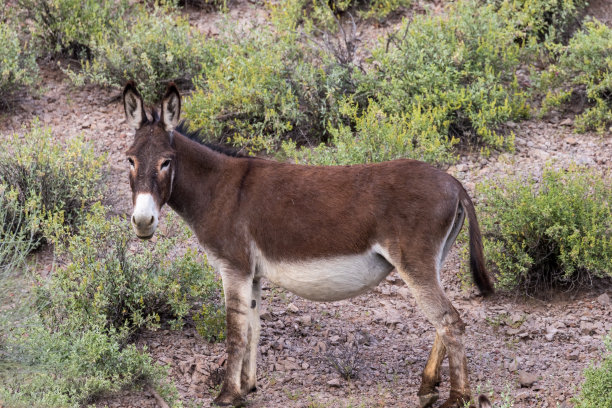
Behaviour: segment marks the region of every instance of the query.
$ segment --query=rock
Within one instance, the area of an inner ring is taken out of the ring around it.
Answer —
[[[546,333],[545,337],[547,341],[552,341],[554,337],[554,336],[558,331],[554,326],[550,325],[546,328],[547,333]]]
[[[293,303],[289,303],[288,307],[287,305],[287,310],[290,312],[294,313],[298,313],[299,312],[299,308],[294,304]]]
[[[538,380],[538,376],[534,374],[523,371],[519,371],[518,376],[518,380],[521,387],[525,387],[529,388],[530,387]]]
[[[307,326],[311,325],[312,323],[312,316],[310,315],[303,315],[305,316],[301,316],[298,320],[302,325]]]
[[[384,321],[385,325],[389,325],[389,326],[398,324],[402,321],[402,317],[399,311],[393,308],[386,308],[386,313],[384,319]]]
[[[563,120],[562,120],[559,124],[563,126],[572,126],[573,124],[573,120],[571,118],[567,118]]]
[[[269,311],[265,311],[260,314],[260,317],[262,320],[269,321],[273,320],[271,313]]]
[[[517,371],[518,367],[518,362],[515,358],[513,361],[509,363],[507,368],[508,368],[509,371],[513,372]]]
[[[569,137],[564,140],[568,143],[568,144],[573,146],[578,144],[578,140],[576,138],[572,137]]]
[[[327,385],[331,387],[339,388],[341,385],[340,380],[337,378],[335,378],[327,382]]]
[[[606,306],[610,305],[611,301],[609,295],[606,293],[603,294],[597,297],[597,300],[601,305]]]

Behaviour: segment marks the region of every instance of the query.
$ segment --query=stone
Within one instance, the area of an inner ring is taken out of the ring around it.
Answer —
[[[299,312],[299,308],[294,304],[293,303],[289,303],[287,307],[288,312],[297,313]]]
[[[525,387],[528,388],[532,386],[537,380],[538,382],[538,377],[536,374],[530,373],[523,371],[519,371],[518,376],[518,380],[521,387]]]
[[[571,118],[567,118],[563,120],[562,120],[559,124],[563,126],[572,126],[573,124],[573,120]]]
[[[606,293],[603,294],[597,297],[597,300],[601,305],[605,306],[609,306],[611,302],[609,295]]]
[[[578,144],[578,140],[576,138],[572,137],[567,137],[565,140],[568,144],[573,146]]]
[[[302,325],[307,326],[311,325],[312,323],[312,316],[310,315],[303,315],[305,316],[301,316],[298,320]]]
[[[340,380],[337,378],[335,378],[327,382],[327,385],[331,387],[339,388],[341,385]]]

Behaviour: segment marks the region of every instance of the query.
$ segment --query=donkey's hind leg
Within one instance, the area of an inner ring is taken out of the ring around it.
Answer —
[[[435,401],[435,384],[439,378],[439,366],[444,356],[444,349],[448,353],[449,361],[451,389],[449,398],[440,408],[462,407],[464,403],[470,401],[470,389],[468,375],[466,354],[461,339],[465,326],[456,310],[452,305],[442,290],[437,279],[437,272],[434,262],[428,268],[421,264],[422,268],[414,269],[412,265],[410,271],[419,271],[415,273],[409,273],[407,268],[399,268],[398,271],[403,280],[407,283],[416,299],[418,306],[436,329],[436,338],[433,349],[423,374],[424,381],[419,392],[421,399],[422,407],[430,407]],[[427,394],[431,394],[430,398],[426,398]]]
[[[446,354],[446,349],[440,337],[436,332],[434,343],[422,375],[422,381],[418,393],[420,407],[428,407],[433,405],[438,399],[439,395],[437,387],[441,381],[440,374],[440,366]]]

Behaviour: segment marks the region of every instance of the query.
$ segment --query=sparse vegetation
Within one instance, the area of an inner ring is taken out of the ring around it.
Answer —
[[[18,88],[30,87],[38,80],[38,67],[36,63],[35,54],[31,49],[30,46],[19,38],[19,34],[12,23],[0,21],[0,109],[9,106],[12,102],[12,96]]]
[[[110,22],[111,29],[96,37],[90,42],[91,58],[83,60],[81,69],[66,71],[77,85],[91,83],[120,88],[129,80],[136,80],[146,102],[151,103],[159,96],[167,82],[173,81],[182,87],[190,87],[192,79],[200,70],[207,57],[202,37],[189,25],[188,21],[177,13],[169,6],[155,5],[153,9],[138,7],[130,14]]]
[[[585,380],[578,396],[574,398],[575,408],[595,408],[612,406],[612,339],[609,334],[605,339],[606,351],[602,359],[596,364],[592,365],[584,371]]]
[[[585,106],[585,112],[576,117],[576,127],[578,131],[596,130],[601,133],[607,131],[612,122],[612,29],[597,21],[593,21],[585,23],[585,28],[574,35],[567,46],[558,46],[555,51],[559,54],[557,63],[549,66],[541,76],[541,88],[547,91],[543,104],[542,115],[553,109],[571,105]]]
[[[424,15],[406,23],[388,41],[372,51],[372,68],[365,73],[355,72],[356,89],[352,101],[343,101],[343,121],[328,124],[327,130],[332,137],[330,145],[319,147],[313,151],[296,151],[295,147],[285,143],[284,150],[288,156],[318,164],[351,164],[366,161],[378,161],[401,157],[411,157],[437,163],[447,163],[455,160],[454,148],[459,144],[481,148],[485,153],[492,149],[512,149],[514,135],[501,129],[506,121],[523,118],[528,115],[527,97],[518,85],[514,72],[520,64],[520,47],[514,41],[514,34],[506,29],[502,18],[490,7],[483,7],[474,2],[464,2],[451,8],[445,16]]]
[[[41,315],[50,327],[69,320],[98,321],[100,325],[132,334],[141,328],[157,328],[164,321],[168,321],[175,328],[181,327],[185,316],[189,313],[192,303],[197,299],[208,302],[207,296],[217,295],[220,285],[218,280],[203,260],[191,249],[180,255],[172,252],[178,241],[185,240],[188,233],[184,226],[177,226],[174,233],[165,233],[156,244],[135,246],[130,240],[133,236],[129,223],[122,219],[105,220],[105,212],[101,206],[96,206],[87,216],[81,233],[69,237],[63,232],[55,237],[54,241],[60,254],[64,252],[70,264],[56,271],[52,278],[37,290],[37,297]]]
[[[296,33],[281,27],[283,34],[278,35],[270,29],[261,27],[254,33],[234,33],[218,42],[214,48],[210,46],[212,62],[204,66],[203,74],[195,80],[196,89],[186,104],[185,111],[193,126],[203,128],[209,139],[243,147],[250,151],[273,150],[279,147],[282,140],[294,140],[302,144],[318,143],[327,139],[326,123],[338,123],[338,101],[343,95],[351,93],[354,89],[351,64],[338,62],[332,55],[303,39]]]
[[[587,4],[587,0],[485,0],[494,6],[497,12],[507,23],[521,45],[526,45],[531,42],[558,41],[566,40],[579,23],[580,14]]]
[[[82,214],[96,201],[102,198],[102,165],[104,158],[95,156],[92,148],[80,138],[74,138],[64,145],[56,143],[51,130],[42,127],[36,120],[22,137],[15,134],[8,140],[7,148],[0,152],[0,188],[3,198],[8,204],[4,223],[2,227],[5,231],[22,236],[27,241],[31,241],[35,246],[46,239],[44,231],[48,222],[52,221],[61,224],[63,230],[72,230],[79,224]]]
[[[126,0],[15,0],[22,12],[34,22],[31,28],[31,34],[38,44],[39,48],[45,52],[52,54],[56,53],[66,55],[78,59],[91,59],[91,45],[93,41],[108,34],[114,30],[113,22],[122,19],[128,4]]]
[[[326,357],[327,361],[331,366],[343,379],[348,380],[357,378],[361,365],[359,350],[359,345],[355,340],[350,343],[336,347],[327,352]]]
[[[601,174],[591,170],[572,165],[566,169],[555,170],[551,167],[545,168],[538,183],[534,175],[525,179],[520,178],[496,180],[481,186],[479,194],[483,200],[480,210],[482,227],[485,233],[484,241],[487,258],[497,272],[497,287],[509,289],[518,288],[531,294],[555,287],[572,287],[590,283],[594,277],[612,277],[612,231],[610,223],[612,219],[612,188],[609,174]]]

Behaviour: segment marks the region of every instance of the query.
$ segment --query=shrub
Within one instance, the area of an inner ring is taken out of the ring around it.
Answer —
[[[216,295],[210,296],[205,296],[206,300],[198,313],[194,314],[193,319],[196,326],[196,329],[200,336],[210,342],[220,342],[226,339],[226,313],[221,299],[218,293]]]
[[[22,8],[33,21],[32,34],[39,42],[42,49],[64,54],[77,58],[91,58],[90,50],[91,42],[113,29],[113,21],[122,20],[127,7],[127,0],[16,0],[17,4]]]
[[[594,171],[572,165],[566,170],[554,170],[550,166],[543,170],[539,184],[533,178],[496,180],[479,187],[484,202],[480,207],[481,221],[484,232],[484,243],[487,260],[498,272],[497,286],[508,289],[521,289],[533,294],[539,290],[562,286],[569,287],[589,282],[595,277],[611,277],[612,273],[612,189],[609,174],[599,174]]]
[[[578,131],[596,130],[603,134],[612,123],[612,30],[604,24],[596,21],[586,22],[585,29],[575,34],[566,47],[560,47],[557,63],[550,65],[546,71],[542,73],[540,88],[544,90],[549,90],[543,102],[542,114],[546,114],[550,109],[565,104],[575,103],[575,99],[587,99],[590,103],[585,112],[576,118],[576,126]]]
[[[496,131],[505,121],[522,118],[528,113],[524,94],[519,90],[514,73],[519,63],[519,48],[513,41],[512,33],[506,30],[500,17],[489,7],[479,7],[473,2],[463,2],[450,8],[447,16],[424,16],[415,18],[411,23],[405,23],[398,34],[391,40],[392,47],[379,47],[373,51],[374,63],[379,67],[360,78],[360,85],[357,91],[377,100],[382,109],[391,114],[398,114],[414,111],[416,106],[424,112],[439,111],[440,115],[432,115],[431,127],[436,129],[442,141],[456,138],[462,142],[496,149],[513,147],[513,136],[507,137]]]
[[[54,242],[57,250],[66,254],[68,265],[55,273],[49,282],[38,289],[37,296],[42,316],[50,327],[80,316],[83,321],[100,319],[100,324],[133,333],[142,328],[157,328],[164,319],[169,320],[174,328],[181,327],[184,317],[188,314],[195,299],[206,296],[219,296],[220,288],[219,280],[201,257],[191,249],[179,256],[173,252],[178,242],[186,240],[188,232],[184,227],[178,227],[178,232],[169,232],[154,244],[134,246],[130,239],[134,237],[128,221],[116,218],[107,221],[102,207],[97,205],[87,216],[80,233],[66,239],[60,227],[55,232]]]
[[[284,155],[293,161],[319,165],[345,165],[385,161],[400,158],[413,158],[435,163],[446,163],[456,160],[451,151],[454,140],[440,139],[436,127],[431,125],[432,121],[444,120],[444,113],[435,108],[429,111],[424,111],[415,105],[413,112],[402,114],[386,114],[375,101],[370,101],[367,108],[360,113],[357,103],[345,99],[341,104],[340,112],[350,119],[354,124],[354,130],[348,125],[341,124],[337,127],[329,127],[331,137],[329,145],[321,144],[314,149],[306,148],[298,149],[295,143],[285,142],[282,147]]]
[[[176,402],[176,391],[169,384],[165,383],[166,371],[163,367],[155,365],[148,353],[139,351],[134,345],[124,345],[120,335],[113,331],[94,325],[86,328],[68,325],[50,328],[31,322],[27,331],[21,329],[12,334],[10,341],[0,353],[0,362],[4,368],[10,364],[10,370],[5,371],[0,368],[0,398],[6,406],[76,407],[91,403],[104,394],[120,391],[125,388],[136,388],[146,384],[153,384],[170,402]]]
[[[21,42],[17,33],[13,28],[13,24],[0,21],[0,107],[6,106],[10,104],[10,97],[16,89],[33,85],[38,80],[38,67],[36,63],[35,55],[27,44]]]
[[[196,30],[191,28],[187,19],[180,17],[170,6],[156,6],[151,10],[142,7],[138,8],[130,15],[111,21],[111,30],[96,37],[90,44],[92,61],[82,60],[82,67],[79,71],[65,70],[76,85],[91,83],[120,88],[129,80],[135,80],[145,101],[150,103],[160,96],[166,82],[173,81],[182,86],[189,86],[191,80],[200,70],[206,58],[206,50],[201,36]]]
[[[607,407],[612,406],[612,340],[609,334],[605,340],[607,352],[597,366],[591,366],[584,371],[585,380],[578,396],[574,398],[575,408],[590,408]]]
[[[504,28],[504,23],[491,7],[480,7],[474,2],[463,2],[451,8],[446,16],[429,15],[416,17],[412,22],[405,22],[403,26],[386,44],[374,49],[370,72],[354,72],[356,87],[351,104],[358,105],[347,109],[344,101],[341,120],[328,124],[327,131],[332,135],[331,146],[320,146],[313,151],[296,152],[290,144],[285,144],[284,153],[295,158],[321,164],[344,164],[386,160],[401,157],[410,157],[439,163],[452,162],[455,158],[453,147],[458,144],[480,146],[485,154],[491,149],[512,149],[514,137],[512,133],[498,131],[506,121],[520,119],[527,115],[526,97],[519,88],[514,72],[520,64],[520,48],[513,40],[513,34]],[[355,140],[351,140],[351,129],[357,130]]]
[[[44,237],[43,233],[44,221],[54,218],[61,219],[64,224],[70,228],[76,227],[84,211],[102,197],[101,169],[104,158],[95,156],[92,147],[86,144],[81,137],[71,139],[65,143],[57,143],[50,129],[43,129],[35,120],[30,129],[21,137],[16,134],[9,138],[6,149],[0,152],[0,185],[5,198],[11,202],[10,211],[11,225],[5,223],[2,228],[9,226],[11,232],[39,242]]]
[[[303,23],[304,26],[315,26],[320,29],[336,31],[338,28],[338,22],[345,15],[349,14],[351,18],[355,15],[364,19],[368,19],[373,18],[381,22],[390,15],[394,13],[399,9],[408,7],[412,4],[412,0],[332,0],[328,1],[318,0],[292,0],[284,3],[283,7],[292,9],[293,19],[297,22]]]
[[[210,139],[245,147],[250,151],[270,150],[279,146],[281,140],[296,140],[301,143],[316,143],[326,139],[326,122],[338,122],[337,101],[345,94],[350,94],[354,88],[352,80],[353,67],[349,64],[338,63],[330,54],[318,49],[290,30],[280,30],[283,34],[277,35],[270,29],[261,27],[251,34],[237,33],[222,39],[211,48],[212,62],[204,67],[202,75],[195,80],[196,90],[186,102],[185,112],[194,127],[201,127]]]
[[[568,38],[574,27],[578,26],[580,13],[587,5],[587,0],[487,0],[487,3],[494,5],[497,12],[509,25],[518,42],[524,44],[533,41],[541,42],[546,40],[559,41]]]

